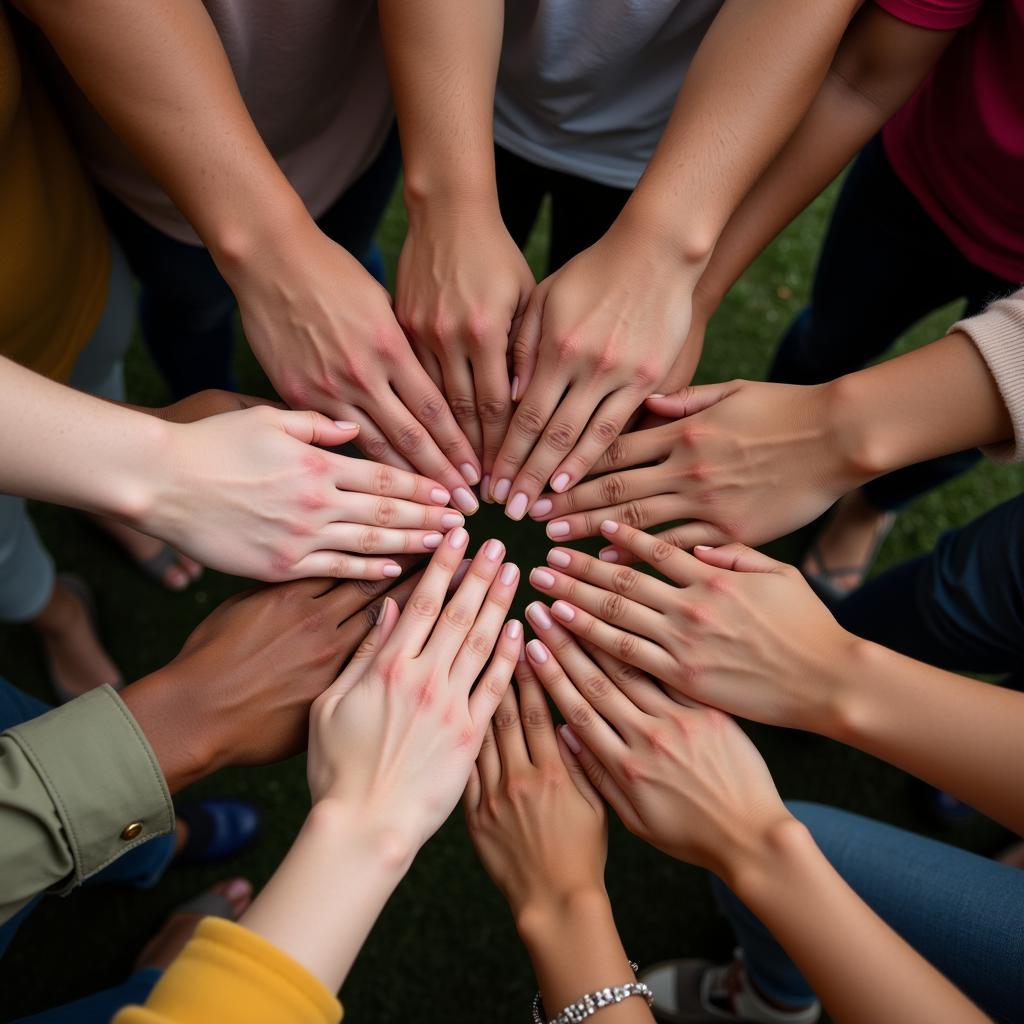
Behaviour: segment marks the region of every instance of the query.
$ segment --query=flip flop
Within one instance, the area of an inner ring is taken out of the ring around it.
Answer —
[[[237,917],[236,912],[230,900],[222,894],[211,890],[207,890],[177,906],[172,912],[170,916],[181,914],[194,914],[205,917],[216,917],[234,921]]]
[[[800,570],[812,588],[826,604],[837,604],[849,596],[864,583],[879,553],[895,524],[896,514],[890,512],[885,515],[883,523],[877,532],[871,548],[861,565],[833,567],[827,566],[820,548],[820,535],[809,545],[808,552],[820,568],[814,572],[801,564]],[[834,581],[845,576],[854,576],[858,581],[851,587],[841,587]]]
[[[174,858],[174,863],[180,865],[201,865],[221,862],[240,854],[254,843],[262,828],[262,817],[256,806],[247,801],[224,798],[209,798],[175,805],[175,814],[189,826],[189,834],[184,846]]]
[[[94,630],[98,633],[98,616],[94,597],[88,585],[79,576],[72,574],[65,573],[57,575],[56,582],[75,596],[85,609],[88,618]],[[70,689],[57,678],[51,658],[44,648],[44,654],[49,682],[59,704],[63,705],[75,699],[86,691],[77,692]],[[124,689],[125,683],[124,678],[120,678],[108,684],[117,691]]]

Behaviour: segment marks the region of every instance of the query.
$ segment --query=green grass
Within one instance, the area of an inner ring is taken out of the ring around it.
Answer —
[[[384,912],[343,991],[347,1021],[416,1022],[525,1021],[535,984],[504,904],[479,867],[457,812],[425,849]],[[195,788],[202,793],[232,794],[257,801],[266,812],[267,830],[259,846],[227,869],[173,869],[154,891],[81,890],[66,900],[48,900],[23,929],[0,966],[0,1011],[13,1017],[94,991],[123,978],[142,943],[175,905],[231,870],[263,884],[285,851],[308,806],[302,758],[271,768],[223,771]],[[173,596],[140,576],[115,552],[64,510],[38,507],[35,517],[60,566],[81,573],[97,590],[104,636],[127,677],[135,678],[169,661],[193,626],[243,582],[212,573],[185,595]],[[628,835],[617,824],[612,827],[608,882],[627,952],[641,963],[676,955],[729,953],[730,935],[715,912],[704,873],[668,859]],[[818,246],[835,190],[820,199],[773,244],[734,290],[712,323],[699,381],[762,376],[781,331],[805,299]],[[954,835],[936,833],[921,816],[913,784],[901,772],[838,745],[782,730],[752,729],[784,796],[824,801],[988,852],[1004,838],[1000,830],[983,820]],[[929,549],[942,529],[966,521],[1021,490],[1024,472],[986,465],[917,503],[902,517],[881,557],[882,568]],[[548,546],[541,530],[528,522],[513,530],[497,510],[485,508],[470,524],[475,544],[493,534],[507,541],[511,556],[525,569],[542,562]],[[45,697],[42,662],[26,628],[0,631],[0,665],[6,677]],[[160,383],[138,343],[129,358],[130,399],[155,405],[165,400]],[[396,198],[380,235],[392,273],[404,231],[404,212]],[[942,335],[955,309],[933,315],[902,340],[900,350]],[[245,389],[265,393],[266,381],[243,345],[239,345],[239,368]],[[796,557],[798,540],[789,537],[770,548],[779,557]],[[545,226],[542,222],[528,252],[537,267]],[[517,610],[520,614],[530,589],[524,584]]]

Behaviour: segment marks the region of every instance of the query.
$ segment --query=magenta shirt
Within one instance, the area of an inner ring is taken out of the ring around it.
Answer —
[[[1013,282],[1024,282],[1024,0],[874,0],[880,7],[906,23],[937,30],[960,29],[957,35],[925,83],[883,129],[883,141],[894,170],[950,240],[972,263]]]

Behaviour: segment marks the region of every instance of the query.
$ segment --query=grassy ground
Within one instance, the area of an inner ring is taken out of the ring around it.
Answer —
[[[427,846],[383,914],[343,992],[348,1021],[478,1022],[525,1020],[535,983],[504,904],[477,864],[458,812]],[[50,900],[26,925],[0,966],[0,1011],[9,1019],[113,984],[125,975],[139,947],[170,909],[226,872],[191,868],[173,870],[154,891],[82,890],[66,900]],[[35,516],[60,566],[81,573],[97,589],[104,636],[129,679],[169,661],[193,626],[243,582],[211,573],[185,595],[171,595],[144,579],[66,511],[39,507]],[[663,857],[613,825],[608,880],[626,948],[640,963],[683,954],[726,954],[731,946],[728,932],[714,910],[703,873]],[[738,285],[711,326],[700,381],[762,376],[779,334],[804,299],[833,194],[820,199],[765,254]],[[1004,838],[996,827],[982,821],[957,834],[936,833],[922,817],[912,783],[898,771],[835,744],[778,730],[753,729],[784,797],[821,800],[988,852]],[[267,832],[259,846],[230,867],[260,884],[270,876],[308,807],[302,758],[271,768],[222,772],[195,788],[204,793],[232,794],[257,801],[266,811]],[[1020,490],[1024,472],[984,466],[918,503],[902,517],[882,554],[881,568],[928,549],[943,529],[969,519]],[[506,520],[486,506],[470,525],[476,543],[495,533],[523,568],[542,563],[548,545],[540,529],[527,521],[513,531]],[[33,692],[45,697],[41,660],[27,629],[0,631],[0,671]],[[152,404],[164,402],[161,385],[138,344],[129,360],[130,398]],[[404,213],[396,199],[382,231],[383,249],[392,272],[404,230]],[[944,310],[916,328],[900,347],[918,344],[940,335],[956,310]],[[240,345],[240,370],[245,389],[258,392],[267,388],[257,366]],[[770,549],[780,557],[795,558],[800,538],[785,538]],[[530,248],[531,261],[538,266],[543,223]],[[530,592],[525,585],[516,611],[520,614]]]

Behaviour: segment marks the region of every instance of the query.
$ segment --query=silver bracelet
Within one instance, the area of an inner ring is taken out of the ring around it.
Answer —
[[[653,993],[647,985],[641,982],[631,982],[620,986],[608,987],[587,994],[565,1008],[546,1024],[580,1024],[601,1009],[621,1002],[628,998],[637,996],[645,998],[650,1006],[653,1002]],[[537,992],[532,1007],[533,1024],[545,1024],[544,1013],[541,993]],[[629,962],[635,975],[639,965]]]

